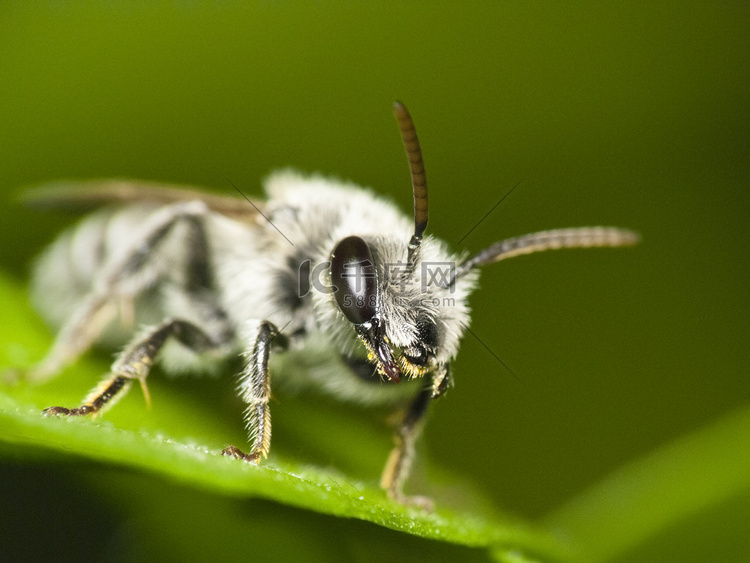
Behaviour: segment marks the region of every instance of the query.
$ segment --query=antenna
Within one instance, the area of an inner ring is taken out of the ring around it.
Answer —
[[[395,101],[393,105],[393,109],[399,128],[409,162],[413,192],[415,229],[408,246],[408,264],[413,268],[416,258],[416,254],[421,244],[422,236],[426,228],[428,220],[428,193],[426,177],[421,149],[412,118],[407,109],[402,103]]]

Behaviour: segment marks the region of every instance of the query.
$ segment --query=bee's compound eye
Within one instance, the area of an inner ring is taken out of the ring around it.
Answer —
[[[375,267],[369,247],[364,240],[356,236],[350,236],[341,240],[333,250],[330,269],[331,281],[334,287],[334,295],[338,306],[347,319],[354,324],[361,324],[371,319],[375,315],[377,304],[377,280]]]

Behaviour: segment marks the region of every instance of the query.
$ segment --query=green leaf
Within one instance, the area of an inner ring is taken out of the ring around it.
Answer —
[[[609,561],[626,555],[656,538],[668,528],[685,523],[702,513],[709,513],[721,504],[747,495],[750,489],[750,407],[725,416],[711,425],[681,438],[638,460],[633,461],[547,517],[546,522],[550,528],[586,547],[587,561]]]
[[[437,508],[433,513],[406,507],[387,499],[377,485],[377,476],[391,442],[386,433],[346,412],[328,414],[325,408],[292,399],[279,401],[280,416],[271,459],[257,467],[222,457],[219,452],[229,443],[245,444],[240,405],[234,400],[232,389],[218,381],[189,379],[189,383],[154,377],[150,383],[154,406],[149,410],[137,393],[130,393],[102,418],[43,417],[39,409],[52,405],[74,405],[108,368],[106,360],[94,357],[83,360],[50,383],[37,387],[21,383],[0,387],[0,453],[22,459],[72,457],[149,472],[190,487],[236,498],[261,498],[338,517],[359,519],[420,537],[472,547],[485,548],[500,561],[520,561],[529,556],[537,560],[561,560],[570,553],[546,533],[508,516],[489,516],[496,513],[485,501],[474,499],[474,511],[450,510],[436,493]],[[0,275],[0,294],[3,304],[4,322],[0,324],[0,366],[28,365],[41,356],[50,342],[49,334],[31,312],[21,289]],[[431,468],[443,488],[449,491],[467,487]],[[325,460],[349,458],[339,469],[331,469]],[[286,407],[294,405],[295,416],[285,414]],[[314,444],[316,435],[322,444]]]

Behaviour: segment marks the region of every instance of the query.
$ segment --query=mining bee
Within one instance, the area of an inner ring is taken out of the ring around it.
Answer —
[[[36,262],[32,285],[33,301],[47,321],[60,330],[47,356],[24,373],[29,381],[42,382],[52,378],[96,343],[124,347],[99,385],[75,408],[52,406],[43,412],[48,415],[100,415],[137,381],[147,394],[146,379],[156,360],[169,372],[209,370],[224,358],[243,357],[237,388],[244,403],[250,448],[226,447],[222,454],[255,464],[267,457],[271,443],[271,375],[299,389],[312,389],[364,405],[392,405],[399,417],[394,446],[382,473],[381,486],[391,499],[426,504],[402,494],[427,406],[451,386],[450,364],[471,319],[467,299],[476,286],[479,267],[515,256],[559,248],[632,246],[639,238],[633,231],[610,227],[588,227],[545,231],[503,240],[470,257],[453,254],[442,240],[424,234],[428,220],[428,191],[420,146],[408,110],[396,101],[394,109],[410,165],[414,207],[413,219],[404,215],[396,206],[366,189],[340,180],[286,170],[271,175],[265,183],[267,201],[209,194],[193,188],[126,180],[66,182],[45,186],[35,200],[55,204],[108,204],[59,237]],[[292,352],[307,359],[302,365],[273,370],[276,359]]]

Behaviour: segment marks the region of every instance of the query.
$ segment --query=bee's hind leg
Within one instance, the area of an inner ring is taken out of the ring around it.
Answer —
[[[19,376],[34,383],[42,383],[52,378],[88,350],[120,313],[124,320],[133,320],[131,308],[135,299],[143,292],[154,285],[164,274],[163,256],[159,255],[159,250],[176,225],[182,223],[187,225],[185,244],[191,249],[185,265],[185,290],[192,298],[204,294],[212,282],[208,265],[206,236],[202,220],[207,208],[199,201],[179,203],[162,208],[147,219],[139,236],[130,241],[130,249],[117,261],[110,264],[102,270],[92,285],[92,290],[60,330],[52,347],[41,361],[28,369],[18,370]]]
[[[107,296],[92,294],[85,301],[76,311],[71,319],[63,325],[52,346],[42,360],[29,368],[16,370],[18,377],[34,383],[42,383],[55,376],[89,349],[110,323],[116,318],[118,311],[118,304]]]
[[[196,325],[187,321],[176,319],[169,319],[147,332],[144,336],[136,338],[122,353],[111,367],[111,371],[102,381],[83,401],[81,406],[74,408],[68,408],[56,406],[47,408],[43,411],[45,415],[55,415],[78,416],[100,413],[107,407],[112,405],[127,392],[134,381],[139,381],[148,400],[148,395],[145,380],[156,358],[169,337],[173,337],[189,348],[197,352],[203,352],[221,349],[227,342],[213,338]]]

